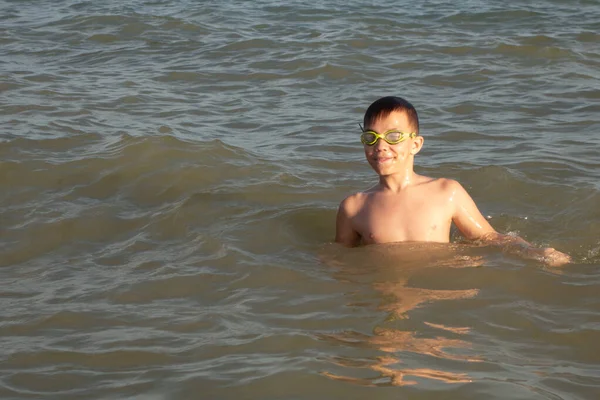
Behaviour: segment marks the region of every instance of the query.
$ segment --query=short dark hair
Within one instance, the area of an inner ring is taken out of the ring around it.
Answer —
[[[368,108],[365,113],[363,121],[365,127],[374,123],[377,119],[386,117],[393,112],[398,111],[405,112],[414,131],[419,135],[419,121],[417,111],[411,103],[401,97],[391,96],[387,96],[379,99],[372,103]]]

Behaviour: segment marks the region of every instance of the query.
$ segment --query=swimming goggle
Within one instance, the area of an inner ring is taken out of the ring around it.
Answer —
[[[365,131],[359,123],[362,131],[361,138],[361,142],[366,145],[371,146],[375,145],[378,140],[381,139],[385,140],[388,144],[393,145],[397,144],[409,138],[414,138],[418,135],[415,132],[411,133],[407,133],[403,132],[393,129],[381,134],[374,131],[370,130]]]

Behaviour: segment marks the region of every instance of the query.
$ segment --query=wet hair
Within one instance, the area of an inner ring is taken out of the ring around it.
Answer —
[[[387,96],[379,99],[372,103],[368,108],[365,113],[363,121],[365,127],[373,124],[377,120],[381,118],[385,118],[393,112],[397,111],[406,113],[407,116],[412,129],[419,135],[419,123],[417,111],[411,103],[401,97],[391,96]]]

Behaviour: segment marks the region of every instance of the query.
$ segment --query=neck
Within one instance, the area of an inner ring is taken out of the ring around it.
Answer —
[[[379,184],[382,188],[387,189],[394,192],[399,192],[413,184],[417,176],[411,168],[407,167],[406,169],[393,175],[379,176]]]

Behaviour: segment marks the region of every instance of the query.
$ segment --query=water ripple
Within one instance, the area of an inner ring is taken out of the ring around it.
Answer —
[[[133,3],[67,0],[45,3],[8,0],[2,4],[0,102],[3,129],[0,133],[0,397],[121,398],[315,398],[315,393],[334,392],[344,397],[368,396],[427,397],[434,391],[460,398],[594,398],[598,390],[598,304],[600,249],[600,165],[598,161],[598,5],[593,1],[486,4],[430,2],[392,8],[380,1],[366,6],[357,1],[318,3],[137,1]],[[449,245],[394,245],[347,250],[332,244],[337,204],[349,193],[371,186],[375,178],[363,159],[357,124],[370,101],[387,94],[403,95],[418,107],[425,147],[416,160],[418,173],[457,179],[469,190],[483,213],[499,231],[517,233],[535,244],[552,246],[572,254],[575,263],[559,271],[504,254],[500,250],[463,243],[457,231]]]

